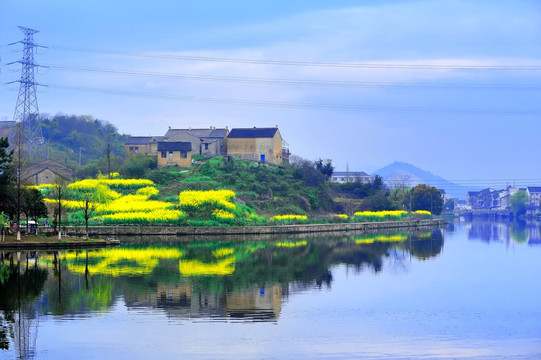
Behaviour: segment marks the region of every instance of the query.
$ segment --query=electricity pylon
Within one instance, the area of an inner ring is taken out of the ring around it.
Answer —
[[[28,157],[31,162],[38,162],[44,159],[45,155],[45,142],[43,136],[41,121],[39,117],[39,111],[36,93],[36,89],[39,84],[35,81],[34,74],[34,69],[40,66],[34,62],[34,51],[38,46],[33,39],[33,35],[39,31],[32,29],[19,26],[19,28],[25,35],[24,40],[10,44],[22,43],[24,45],[23,52],[23,58],[19,61],[11,63],[20,63],[22,67],[20,79],[11,83],[19,82],[20,84],[18,96],[13,119],[16,123],[20,122],[24,142]]]

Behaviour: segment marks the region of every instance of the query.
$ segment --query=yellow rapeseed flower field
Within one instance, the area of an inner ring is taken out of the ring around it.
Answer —
[[[209,205],[226,210],[234,210],[235,208],[234,200],[236,195],[234,191],[230,190],[214,190],[204,191],[189,190],[183,191],[179,194],[179,206],[187,210],[195,210],[201,206],[208,204]]]

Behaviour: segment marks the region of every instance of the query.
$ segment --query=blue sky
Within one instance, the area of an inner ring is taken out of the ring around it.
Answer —
[[[329,1],[165,1],[140,1],[0,0],[0,120],[12,120],[17,94],[17,84],[3,85],[20,77],[20,65],[5,65],[20,58],[22,45],[3,46],[23,39],[18,25],[40,30],[33,39],[46,47],[36,53],[36,63],[52,66],[38,70],[36,81],[49,86],[39,89],[38,100],[41,113],[88,114],[114,124],[120,132],[135,135],[163,135],[169,127],[245,127],[278,125],[292,152],[308,159],[331,158],[337,170],[351,169],[371,172],[394,161],[405,161],[451,180],[512,180],[541,179],[539,152],[541,130],[541,0]],[[342,66],[346,64],[376,64],[372,67]],[[314,107],[323,104],[333,105],[330,110]],[[164,100],[163,96],[176,96],[176,100]],[[249,63],[227,59],[254,60]],[[238,103],[248,101],[257,106]]]

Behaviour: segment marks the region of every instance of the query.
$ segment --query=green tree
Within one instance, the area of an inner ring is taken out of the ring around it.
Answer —
[[[78,203],[84,214],[85,224],[85,234],[87,239],[89,238],[89,234],[88,227],[89,220],[93,215],[99,208],[101,206],[108,203],[113,200],[108,194],[111,194],[107,187],[103,185],[99,185],[94,189],[87,191],[82,192],[78,194]]]
[[[7,150],[9,146],[9,142],[7,138],[0,137],[0,174],[2,174],[7,168],[11,163],[13,159],[13,151],[12,149],[9,153]]]
[[[46,206],[43,200],[43,196],[39,190],[32,188],[22,188],[22,203],[21,210],[25,215],[27,219],[27,232],[28,230],[28,220],[32,219],[37,221],[38,218],[46,217],[48,215],[48,211]]]
[[[62,208],[62,202],[65,198],[67,194],[67,180],[60,176],[55,177],[55,182],[53,186],[53,196],[56,203],[56,209],[58,220],[57,218],[56,225],[58,228],[58,238],[61,239],[61,230]]]
[[[443,210],[443,198],[440,191],[437,188],[429,186],[425,184],[420,184],[413,188],[411,195],[411,203],[412,211],[423,210],[429,211],[433,214],[440,215]]]
[[[157,167],[157,158],[154,156],[147,156],[140,154],[141,155],[134,156],[128,159],[122,168],[121,172],[123,176],[137,178],[143,178],[148,171]],[[233,163],[233,161],[230,162]]]
[[[331,177],[334,170],[331,159],[325,159],[327,160],[318,159],[314,164],[316,169],[320,171],[328,179]]]
[[[512,196],[511,196],[509,201],[510,203],[510,207],[511,211],[515,217],[519,217],[525,215],[529,201],[526,191],[520,190],[519,190]]]
[[[16,198],[15,179],[12,162],[13,160],[13,150],[8,152],[9,143],[7,138],[0,138],[0,211],[7,213],[11,219],[16,213]]]

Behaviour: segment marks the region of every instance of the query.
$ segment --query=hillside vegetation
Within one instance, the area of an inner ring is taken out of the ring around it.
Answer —
[[[232,189],[237,195],[237,199],[261,213],[270,215],[281,213],[304,214],[313,212],[332,211],[333,203],[327,192],[323,176],[319,173],[322,181],[313,183],[310,187],[304,173],[297,167],[287,164],[283,166],[275,166],[260,164],[245,160],[228,157],[216,157],[205,161],[189,173],[179,174],[178,168],[149,171],[148,177],[156,182],[160,188],[162,196],[173,196],[184,190]],[[174,172],[179,178],[169,180],[168,172]],[[164,177],[169,181],[163,181]]]

